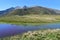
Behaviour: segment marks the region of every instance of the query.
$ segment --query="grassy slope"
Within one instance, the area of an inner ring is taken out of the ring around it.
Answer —
[[[34,31],[30,31],[26,33],[25,32],[22,36],[20,35],[11,36],[11,37],[0,38],[0,40],[2,39],[3,40],[13,40],[11,39],[16,40],[60,40],[60,29],[55,29],[51,30],[47,29],[49,30],[44,30]]]
[[[60,15],[28,15],[20,16],[17,15],[13,16],[8,16],[0,17],[0,23],[5,23],[18,24],[34,24],[32,25],[42,24],[49,23],[60,22]]]

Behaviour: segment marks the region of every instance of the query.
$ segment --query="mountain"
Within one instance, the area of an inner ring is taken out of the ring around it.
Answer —
[[[60,10],[53,10],[58,14],[60,14]]]
[[[60,10],[52,9],[53,8],[48,8],[40,6],[30,7],[25,6],[22,8],[21,9],[18,5],[18,7],[14,7],[16,8],[12,7],[11,8],[1,11],[0,10],[0,15],[28,15],[32,14],[41,15],[47,14],[50,15],[56,15],[60,14]]]
[[[13,7],[10,8],[2,11],[0,11],[0,16],[5,15],[13,11],[14,10],[16,9]]]

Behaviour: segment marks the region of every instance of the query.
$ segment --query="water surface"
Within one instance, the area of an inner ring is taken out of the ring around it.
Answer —
[[[52,24],[40,25],[35,26],[27,25],[28,26],[21,25],[17,25],[5,24],[0,24],[0,37],[10,36],[13,35],[17,34],[21,34],[25,32],[35,30],[48,29],[60,29],[60,23],[56,23],[58,24]]]

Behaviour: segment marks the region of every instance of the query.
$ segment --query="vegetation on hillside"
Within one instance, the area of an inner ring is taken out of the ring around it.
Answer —
[[[60,16],[59,15],[55,15],[56,13],[53,9],[51,9],[39,6],[33,7],[29,7],[25,6],[22,8],[17,8],[19,9],[13,8],[11,8],[6,11],[7,12],[3,11],[5,12],[4,16],[1,16],[0,19],[0,23],[5,23],[18,24],[39,24],[42,23],[40,24],[45,23],[49,23],[56,22],[60,22],[60,17],[59,19]],[[12,10],[14,11],[9,11]],[[8,12],[7,14],[5,13]],[[3,13],[2,12],[2,14],[3,14]],[[54,15],[53,15],[53,14],[54,14]]]
[[[0,19],[0,23],[5,23],[16,24],[20,24],[18,25],[23,24],[28,25],[26,24],[31,25],[29,24],[33,25],[37,25],[49,23],[55,23],[60,22],[60,15],[56,15],[56,12],[54,10],[42,7],[39,6],[35,7],[33,7],[29,8],[25,6],[21,9],[15,9],[12,11],[8,11],[8,13],[6,14],[3,15],[5,16],[1,16]],[[33,31],[29,31],[26,33],[25,33],[22,35],[18,34],[20,35],[9,36],[9,37],[0,38],[0,40],[60,40],[60,30],[56,29],[57,30],[53,29],[55,30],[45,30]],[[9,10],[10,10],[10,9],[9,8]],[[54,15],[53,16],[53,14],[54,14]]]
[[[30,7],[24,6],[23,8],[19,9],[14,9],[16,10],[9,12],[11,13],[6,14],[9,16],[10,15],[28,15],[32,14],[41,15],[48,14],[49,15],[53,15],[54,14],[55,16],[56,12],[52,9],[46,8],[39,6],[34,7]]]

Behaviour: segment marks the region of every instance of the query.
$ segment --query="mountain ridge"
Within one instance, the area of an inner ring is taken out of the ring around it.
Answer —
[[[22,8],[18,6],[19,7],[12,7],[2,11],[0,11],[0,15],[23,15],[32,14],[36,14],[40,15],[43,14],[41,15],[45,14],[49,14],[47,15],[53,14],[51,15],[56,15],[60,14],[60,10],[50,8],[39,6],[29,7],[25,6]]]

